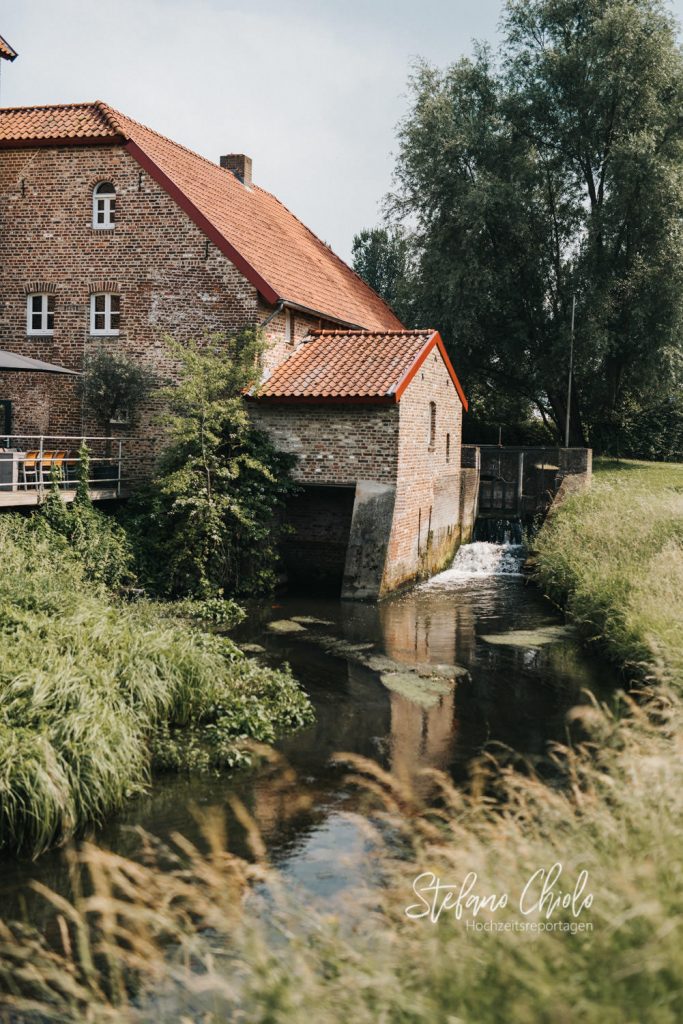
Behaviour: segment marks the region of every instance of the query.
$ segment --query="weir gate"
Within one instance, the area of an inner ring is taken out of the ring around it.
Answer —
[[[476,539],[496,539],[497,523],[519,523],[519,528],[530,523],[539,515],[544,515],[566,478],[573,477],[577,482],[587,482],[592,472],[592,450],[583,448],[539,447],[508,447],[483,445],[479,446],[463,446],[463,459],[472,460],[471,449],[478,450],[479,476],[475,529]]]

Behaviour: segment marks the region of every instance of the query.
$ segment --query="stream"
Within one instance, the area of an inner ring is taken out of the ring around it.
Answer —
[[[139,846],[132,825],[166,838],[177,831],[196,839],[198,832],[192,808],[224,804],[228,794],[239,794],[258,823],[273,863],[314,900],[327,907],[360,881],[371,882],[372,868],[367,836],[356,814],[362,796],[345,782],[345,768],[329,762],[337,751],[358,753],[407,778],[426,766],[445,770],[460,784],[466,779],[472,758],[488,746],[502,744],[533,759],[542,757],[549,741],[564,739],[566,710],[586,699],[585,689],[604,697],[616,684],[606,666],[584,653],[561,616],[521,574],[523,549],[513,544],[474,543],[461,548],[451,568],[420,586],[374,605],[292,595],[274,600],[254,611],[236,635],[237,642],[273,666],[287,661],[315,703],[316,721],[311,727],[281,741],[277,747],[297,775],[283,788],[270,766],[230,776],[157,777],[149,793],[136,799],[97,833],[98,841],[121,853],[131,853]],[[67,869],[60,851],[52,851],[34,863],[4,859],[0,879],[1,917],[24,917],[39,926],[47,921],[48,909],[28,884],[37,879],[59,892],[68,893]],[[230,841],[237,852],[243,852],[240,832],[235,829]]]

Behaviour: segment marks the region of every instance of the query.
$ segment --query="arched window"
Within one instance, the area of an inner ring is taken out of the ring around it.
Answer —
[[[450,462],[450,433],[446,433],[446,462]]]
[[[428,445],[430,450],[433,450],[435,446],[436,434],[436,403],[432,400],[429,404],[429,438]]]
[[[93,215],[92,226],[96,229],[110,229],[114,227],[115,223],[116,192],[112,183],[108,182],[99,182],[93,190]]]

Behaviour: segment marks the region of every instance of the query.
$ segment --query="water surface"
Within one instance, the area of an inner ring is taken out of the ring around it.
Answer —
[[[367,756],[401,776],[413,776],[425,765],[448,771],[457,782],[465,781],[472,758],[486,748],[508,747],[533,759],[543,756],[549,741],[564,738],[567,709],[586,699],[584,689],[604,693],[614,684],[603,665],[585,655],[572,635],[558,634],[547,643],[538,629],[562,624],[562,617],[520,573],[521,548],[479,543],[462,548],[452,568],[419,587],[378,604],[362,604],[331,599],[293,596],[273,601],[255,611],[236,637],[242,643],[263,648],[257,656],[276,666],[286,660],[315,703],[316,721],[311,727],[279,742],[278,749],[296,771],[296,781],[285,784],[271,766],[234,776],[157,777],[149,794],[137,799],[97,834],[97,839],[124,854],[134,851],[138,842],[130,827],[137,825],[165,838],[177,831],[198,837],[193,808],[225,804],[228,794],[238,794],[249,807],[262,832],[274,864],[325,906],[373,874],[366,832],[351,812],[359,808],[361,795],[346,783],[344,768],[330,760],[339,750]],[[69,891],[62,854],[54,850],[34,864],[6,859],[2,864],[0,894],[2,917],[26,915],[39,924],[46,912],[27,886],[35,878],[62,892]],[[425,705],[383,684],[382,674],[366,663],[377,659],[406,670],[411,687],[429,686],[412,670],[429,666],[460,666],[464,671]],[[490,642],[483,638],[516,633],[525,630],[521,643]],[[271,624],[285,621],[303,627],[293,632],[273,631]],[[243,851],[242,834],[235,828],[230,839],[236,851]]]

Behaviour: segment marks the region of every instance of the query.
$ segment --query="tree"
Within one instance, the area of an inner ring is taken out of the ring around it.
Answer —
[[[293,487],[288,474],[294,459],[277,451],[263,434],[252,426],[244,398],[245,389],[253,384],[264,340],[256,331],[246,331],[234,336],[215,335],[183,346],[170,340],[169,346],[180,367],[180,382],[161,393],[168,406],[162,420],[166,441],[158,470],[148,490],[133,503],[129,523],[131,534],[136,541],[142,574],[158,593],[168,596],[190,596],[206,599],[225,593],[236,594],[253,593],[269,588],[274,581],[280,528],[276,514]]]
[[[400,127],[395,190],[386,203],[389,219],[406,226],[410,251],[406,288],[414,295],[411,326],[439,326],[475,401],[494,417],[499,406],[533,407],[560,438],[565,418],[570,313],[573,294],[578,298],[571,443],[611,448],[627,416],[632,420],[634,394],[643,409],[675,387],[667,369],[680,358],[683,292],[680,211],[683,199],[682,120],[683,64],[671,17],[657,0],[509,0],[505,9],[503,45],[495,58],[485,47],[443,71],[419,63],[411,78],[412,107]]]
[[[85,408],[103,428],[107,436],[111,435],[113,423],[124,418],[127,424],[132,424],[139,406],[148,395],[155,383],[154,375],[138,363],[119,353],[115,353],[101,347],[86,357],[81,383],[82,394]]]
[[[408,242],[403,232],[396,228],[380,228],[366,229],[354,236],[352,248],[353,268],[389,305],[401,320],[410,315],[410,293],[406,286],[409,275],[409,249]]]

